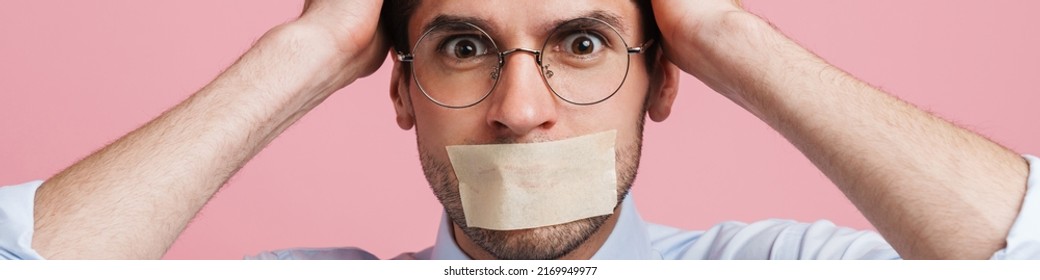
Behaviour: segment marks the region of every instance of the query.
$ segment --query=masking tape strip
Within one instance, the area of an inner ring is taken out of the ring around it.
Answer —
[[[496,230],[516,230],[560,224],[591,217],[611,214],[617,203],[615,157],[616,130],[612,130],[563,140],[549,142],[514,144],[462,145],[445,147],[459,182],[459,192],[468,226]]]

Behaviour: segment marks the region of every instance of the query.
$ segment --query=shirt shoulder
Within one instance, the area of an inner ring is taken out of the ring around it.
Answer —
[[[654,249],[665,259],[899,259],[898,254],[877,232],[840,227],[826,220],[807,223],[778,219],[770,219],[749,223],[731,221],[718,224],[705,231],[686,231],[662,225],[649,224],[647,229]]]
[[[339,247],[335,248],[295,248],[261,252],[257,255],[244,257],[248,260],[378,260],[379,258],[367,251],[356,247]]]
[[[0,259],[44,259],[31,247],[34,230],[34,202],[36,190],[42,185],[43,181],[37,180],[18,185],[6,186],[0,186]]]
[[[244,257],[248,260],[380,260],[377,256],[363,249],[355,247],[335,247],[333,248],[298,248],[269,251],[262,252],[256,255]],[[403,253],[393,258],[395,260],[429,260],[432,247],[418,252],[411,252]]]

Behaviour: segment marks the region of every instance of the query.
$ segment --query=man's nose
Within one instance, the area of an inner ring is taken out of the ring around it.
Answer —
[[[557,114],[555,97],[542,78],[540,73],[541,69],[536,59],[536,51],[521,49],[506,52],[503,68],[499,73],[497,84],[489,99],[491,106],[487,114],[487,122],[499,136],[522,137],[538,130],[550,129],[557,121]]]

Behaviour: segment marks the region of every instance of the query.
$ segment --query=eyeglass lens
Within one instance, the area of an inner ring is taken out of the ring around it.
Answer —
[[[435,27],[423,34],[414,48],[413,75],[420,88],[432,101],[447,107],[467,107],[478,103],[491,94],[502,74],[500,55],[501,51],[487,33],[469,23],[450,23]],[[594,19],[578,19],[558,27],[550,34],[542,47],[541,58],[542,77],[553,92],[566,101],[581,105],[598,103],[612,96],[620,87],[626,78],[629,62],[628,47],[618,32],[608,24]]]

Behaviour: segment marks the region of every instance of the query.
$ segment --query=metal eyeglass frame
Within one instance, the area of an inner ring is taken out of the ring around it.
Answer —
[[[581,106],[593,105],[606,101],[615,95],[626,81],[631,62],[630,56],[643,53],[654,43],[654,39],[649,39],[642,44],[636,47],[629,47],[623,36],[618,32],[616,28],[602,20],[594,18],[580,18],[584,20],[592,20],[603,24],[611,29],[620,39],[624,45],[629,56],[626,60],[625,76],[614,92],[599,100],[591,102],[578,102],[572,101],[560,95],[549,83],[547,79],[554,74],[547,66],[543,65],[542,54],[546,46],[559,28],[554,29],[546,39],[542,46],[541,50],[537,50],[528,48],[515,48],[502,51],[498,53],[498,64],[491,76],[495,81],[490,90],[477,100],[469,104],[463,105],[451,105],[442,103],[431,96],[425,89],[419,81],[416,74],[414,65],[411,67],[412,77],[416,84],[427,99],[436,104],[445,108],[458,109],[468,108],[480,103],[488,97],[497,87],[499,80],[498,78],[503,70],[506,56],[516,52],[529,52],[536,56],[536,61],[539,66],[542,78],[553,94],[568,103]],[[413,63],[415,58],[414,54],[397,52],[396,57],[400,62]],[[477,30],[491,41],[493,48],[498,49],[497,44],[491,36],[481,28],[468,22],[461,22]],[[440,26],[435,26],[430,28],[421,35],[412,49],[416,49],[425,37]]]

